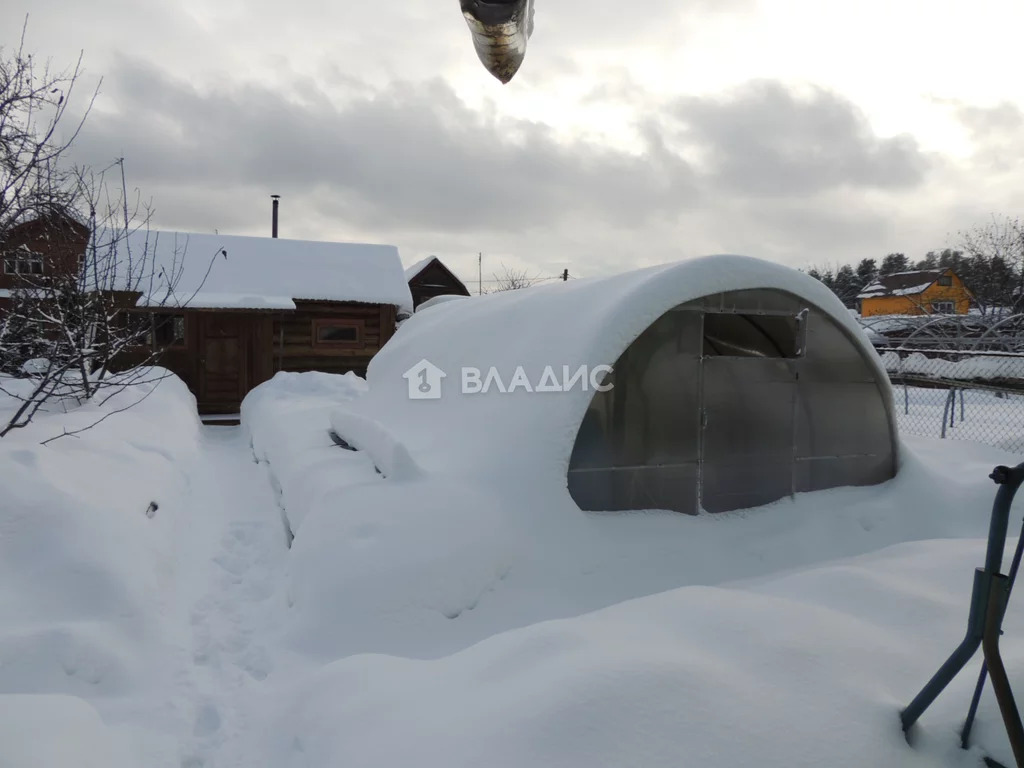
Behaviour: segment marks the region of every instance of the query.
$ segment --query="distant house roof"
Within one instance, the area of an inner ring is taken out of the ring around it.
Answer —
[[[411,280],[418,275],[431,263],[436,260],[439,261],[436,256],[430,256],[415,263],[404,270],[405,277],[407,281]]]
[[[449,276],[454,286],[462,289],[466,295],[470,294],[464,283],[436,256],[431,256],[417,262],[405,270],[405,276],[407,281],[411,281],[420,275],[430,266],[436,263],[439,268]]]
[[[116,288],[143,292],[139,304],[159,304],[210,308],[293,309],[295,300],[342,301],[394,305],[399,311],[412,312],[412,299],[396,246],[388,245],[305,241],[264,237],[232,236],[137,230],[117,245],[119,273]],[[98,254],[106,254],[104,242],[110,242],[110,233],[97,236]],[[155,268],[137,263],[143,254],[150,254]],[[155,275],[152,281],[138,279],[139,271]],[[129,259],[137,265],[129,271]]]
[[[921,294],[928,288],[941,276],[951,270],[945,269],[937,269],[933,270],[919,270],[902,272],[881,276],[864,288],[857,298],[871,298],[891,296],[909,296]]]

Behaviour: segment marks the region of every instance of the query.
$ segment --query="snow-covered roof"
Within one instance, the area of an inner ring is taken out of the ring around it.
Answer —
[[[886,296],[908,296],[921,294],[929,287],[942,275],[949,271],[944,269],[918,270],[895,273],[880,276],[873,282],[868,285],[858,294],[857,298],[870,298]]]
[[[862,329],[834,294],[820,282],[787,267],[743,256],[721,255],[651,267],[615,276],[553,283],[439,304],[410,318],[368,366],[369,391],[352,412],[340,410],[333,420],[339,434],[363,444],[381,464],[410,465],[405,456],[424,469],[542,478],[563,485],[576,435],[594,392],[577,387],[568,392],[517,391],[460,394],[460,375],[464,367],[478,368],[484,376],[492,366],[507,386],[520,365],[534,387],[549,365],[561,379],[564,365],[574,372],[582,366],[614,365],[623,351],[663,313],[682,303],[720,292],[762,288],[789,291],[824,311],[860,346],[886,392],[889,380]],[[425,361],[443,372],[440,399],[410,399],[407,373]]]
[[[418,261],[409,267],[405,269],[404,273],[407,281],[411,280],[418,275],[431,263],[438,258],[435,256],[431,256]]]
[[[234,236],[139,230],[129,235],[126,243],[118,244],[118,260],[123,265],[127,260],[127,244],[136,262],[144,252],[151,254],[157,269],[142,268],[146,273],[155,272],[155,281],[136,282],[140,267],[135,268],[136,286],[143,294],[140,304],[176,304],[207,308],[294,309],[294,300],[345,301],[394,305],[401,311],[412,312],[412,300],[397,248],[391,245],[305,241],[264,237]],[[178,274],[172,297],[166,301],[168,275]],[[97,239],[101,256],[106,252],[102,245],[107,235],[101,233]],[[127,267],[121,267],[119,279],[126,279]]]

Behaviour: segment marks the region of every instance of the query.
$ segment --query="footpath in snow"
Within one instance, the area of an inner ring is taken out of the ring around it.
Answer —
[[[254,689],[275,670],[268,644],[284,602],[282,589],[287,542],[284,524],[264,467],[256,464],[240,427],[207,427],[202,435],[200,453],[190,476],[191,484],[176,548],[177,582],[175,614],[182,631],[174,665],[175,683],[169,694],[185,725],[180,744],[182,768],[257,765],[256,755],[246,753],[245,747],[253,741],[245,709]]]

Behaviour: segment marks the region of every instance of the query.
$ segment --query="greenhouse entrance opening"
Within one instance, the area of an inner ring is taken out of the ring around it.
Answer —
[[[570,463],[567,486],[580,509],[595,511],[667,509],[688,513],[717,512],[763,505],[800,491],[883,482],[895,474],[895,438],[891,404],[863,350],[823,311],[790,294],[770,289],[720,293],[680,305],[661,316],[626,349],[614,366],[610,390],[596,394],[580,426]]]

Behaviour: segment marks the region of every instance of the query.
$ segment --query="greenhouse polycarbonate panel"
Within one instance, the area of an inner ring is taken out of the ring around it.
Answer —
[[[801,379],[828,382],[876,382],[876,373],[861,350],[833,320],[817,310],[812,310],[807,319],[805,363],[801,369]]]
[[[703,372],[704,421],[701,484],[701,504],[707,511],[723,511],[764,503],[792,494],[795,429],[794,418],[796,379],[792,361],[777,359],[712,357],[704,359]]]
[[[740,312],[756,312],[777,313],[795,315],[806,306],[805,302],[799,298],[789,293],[767,289],[753,289],[749,290],[734,291],[721,294],[720,307],[725,310]]]
[[[867,353],[826,313],[783,291],[751,290],[712,295],[683,304],[666,313],[632,344],[615,366],[613,391],[596,394],[577,436],[568,477],[569,490],[582,509],[617,510],[657,508],[693,512],[695,497],[704,509],[715,512],[760,505],[800,491],[883,482],[895,475],[893,414]]]
[[[575,469],[568,472],[568,485],[571,496],[580,508],[590,511],[609,511],[663,509],[693,514],[697,512],[697,488],[698,466],[696,462],[688,464],[634,467],[615,467],[603,469]]]
[[[734,456],[777,454],[792,456],[794,444],[794,421],[795,374],[787,361],[755,358],[706,358],[704,362],[703,378],[704,438],[703,460],[707,462]]]
[[[701,488],[701,506],[708,512],[715,513],[760,506],[793,494],[793,460],[787,457],[765,455],[738,459],[726,459],[714,462],[707,462],[702,465]]]
[[[596,395],[579,431],[570,464],[569,491],[581,508],[593,510],[658,508],[690,512],[695,511],[697,467],[700,435],[699,390],[699,360],[701,321],[699,313],[666,313],[640,336],[614,366],[611,391]]]
[[[867,456],[852,456],[836,458],[820,458],[798,459],[796,463],[795,485],[797,492],[815,491],[844,486],[876,485],[894,477],[894,465],[892,453],[887,455]]]
[[[889,429],[889,415],[876,383],[825,383],[800,379],[797,414],[797,458],[860,455],[892,455],[892,444]]]

